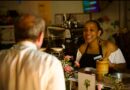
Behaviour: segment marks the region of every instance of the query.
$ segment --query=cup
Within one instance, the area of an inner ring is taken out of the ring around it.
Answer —
[[[97,81],[102,81],[103,80],[103,76],[109,72],[109,63],[108,59],[103,59],[101,60],[97,60],[96,63],[96,69]]]

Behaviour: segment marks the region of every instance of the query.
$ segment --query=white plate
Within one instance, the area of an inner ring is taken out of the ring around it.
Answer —
[[[96,72],[96,69],[92,67],[87,67],[83,70],[86,71],[87,71],[90,72],[88,71],[95,72]]]

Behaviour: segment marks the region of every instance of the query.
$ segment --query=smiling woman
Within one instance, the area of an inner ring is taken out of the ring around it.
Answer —
[[[103,59],[108,59],[109,61],[109,67],[115,70],[119,70],[119,71],[125,68],[126,67],[125,64],[126,62],[122,53],[120,49],[113,43],[107,40],[104,40],[100,39],[100,35],[103,33],[99,23],[98,22],[94,20],[89,20],[91,21],[87,21],[84,26],[83,36],[85,41],[85,43],[80,46],[77,52],[76,63],[77,66],[81,68],[90,67],[94,67],[95,69],[96,65],[96,60]],[[99,57],[100,55],[100,58],[96,59],[95,58],[95,57]]]

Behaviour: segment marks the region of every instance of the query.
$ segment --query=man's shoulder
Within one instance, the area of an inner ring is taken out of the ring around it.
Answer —
[[[5,54],[10,50],[8,49],[2,49],[4,50],[0,50],[0,56],[1,54]]]
[[[46,61],[47,62],[59,62],[59,59],[55,56],[51,54],[45,52],[39,51],[34,52],[37,54],[35,55],[38,55],[41,59],[42,60]]]

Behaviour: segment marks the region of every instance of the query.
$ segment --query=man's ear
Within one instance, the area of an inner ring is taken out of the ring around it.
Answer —
[[[37,39],[39,43],[42,39],[43,42],[44,35],[43,32],[40,32],[38,36],[38,39]]]
[[[41,47],[43,42],[44,34],[43,32],[40,32],[36,41],[36,43],[39,49]]]

